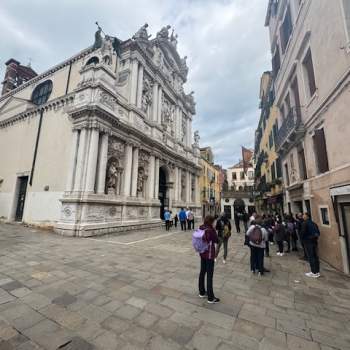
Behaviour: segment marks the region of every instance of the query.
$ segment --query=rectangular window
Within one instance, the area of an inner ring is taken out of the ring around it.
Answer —
[[[276,178],[276,174],[275,163],[273,163],[271,167],[271,174],[272,180],[275,180]]]
[[[273,134],[274,142],[276,145],[277,136],[278,132],[278,128],[277,121],[276,122],[273,126]]]
[[[280,50],[278,44],[276,46],[275,54],[273,56],[272,60],[273,76],[276,77],[280,69],[281,62],[280,59]]]
[[[307,178],[307,171],[305,157],[304,149],[303,148],[298,151],[298,160],[299,164],[300,178],[302,180],[306,180]]]
[[[276,161],[276,172],[277,178],[282,178],[282,170],[280,158],[277,158]]]
[[[289,174],[289,170],[287,162],[284,166],[285,174],[286,185],[288,186],[290,185]]]
[[[254,178],[254,172],[252,171],[248,171],[248,178],[249,180],[253,180]]]
[[[284,20],[280,28],[280,33],[281,43],[282,53],[284,54],[290,37],[293,29],[290,7],[288,6]]]
[[[233,172],[232,175],[232,180],[237,180],[237,176],[236,172]]]
[[[271,132],[269,136],[269,145],[270,149],[271,149],[274,143],[273,137],[273,133]]]
[[[326,172],[330,169],[329,168],[326,143],[325,137],[324,130],[323,128],[315,130],[315,132],[313,138],[315,156],[317,169],[319,174],[322,173]]]
[[[246,173],[242,172],[240,174],[240,179],[243,180],[245,179],[245,174]]]
[[[329,226],[330,226],[329,213],[328,207],[320,207],[320,216],[322,225]]]
[[[316,85],[314,72],[313,61],[312,57],[311,50],[309,49],[303,61],[303,65],[306,77],[307,88],[309,95],[310,99],[313,96],[316,91]]]

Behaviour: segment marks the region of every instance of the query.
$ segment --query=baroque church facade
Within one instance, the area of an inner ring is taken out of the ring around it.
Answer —
[[[7,62],[7,69],[0,104],[0,218],[9,221],[21,221],[32,224],[51,226],[61,234],[76,236],[90,236],[131,229],[159,226],[165,207],[176,212],[182,207],[190,207],[196,216],[200,216],[199,182],[200,168],[199,136],[197,132],[192,135],[192,119],[195,113],[194,93],[186,94],[183,87],[187,80],[188,70],[186,59],[179,56],[177,49],[177,36],[169,33],[170,25],[163,28],[151,40],[145,23],[131,39],[122,41],[114,37],[102,34],[101,28],[95,33],[95,44],[58,65],[39,75],[20,80],[16,73],[20,63],[12,59]]]

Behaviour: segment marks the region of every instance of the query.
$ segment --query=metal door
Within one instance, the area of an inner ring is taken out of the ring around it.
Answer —
[[[350,268],[350,203],[341,203],[341,211],[344,234],[347,248],[348,262]]]
[[[26,195],[28,179],[27,175],[23,177],[19,177],[18,182],[19,180],[19,188],[18,195],[16,212],[15,219],[17,221],[22,221],[24,208]]]

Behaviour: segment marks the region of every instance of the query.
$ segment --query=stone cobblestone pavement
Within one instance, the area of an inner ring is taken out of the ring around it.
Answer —
[[[300,349],[315,350],[350,349],[350,279],[322,264],[322,278],[316,280],[303,277],[308,266],[294,254],[266,259],[266,265],[272,272],[261,278],[249,273],[247,248],[242,245],[242,236],[234,234],[230,241],[229,257],[225,266],[220,259],[215,268],[214,281],[215,292],[222,302],[214,305],[209,305],[197,296],[197,280],[199,260],[191,248],[191,233],[157,231],[128,233],[127,235],[109,236],[93,239],[68,238],[18,225],[0,224],[0,349],[17,349],[21,350],[42,349],[117,349],[123,350],[140,349],[237,350],[250,349],[269,350],[286,349],[295,350]]]

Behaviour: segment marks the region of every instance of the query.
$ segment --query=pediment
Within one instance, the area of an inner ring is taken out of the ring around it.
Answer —
[[[5,120],[25,111],[34,105],[30,101],[20,98],[12,96],[11,96],[0,104],[0,121],[1,121]]]

